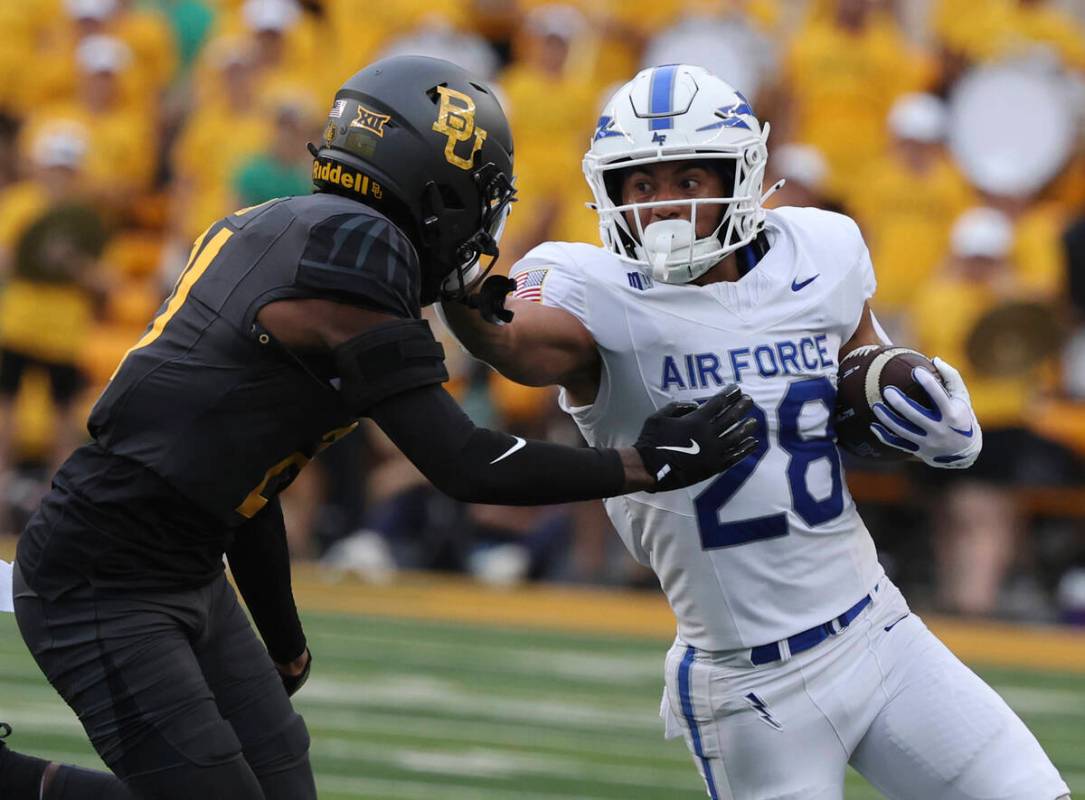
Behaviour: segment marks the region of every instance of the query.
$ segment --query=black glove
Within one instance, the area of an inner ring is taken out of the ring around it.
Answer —
[[[667,491],[695,484],[732,467],[753,451],[758,446],[754,436],[759,423],[752,417],[745,418],[754,403],[734,384],[730,384],[703,404],[672,402],[652,415],[645,421],[638,439],[634,444],[647,470],[656,480],[656,487],[647,491]]]
[[[295,676],[289,675],[284,672],[279,667],[279,673],[284,687],[288,695],[292,697],[306,682],[310,673],[312,662],[312,657],[311,652],[306,648],[307,661],[301,673]]]
[[[513,313],[504,307],[505,297],[517,287],[515,281],[502,275],[492,275],[485,280],[477,293],[466,298],[465,302],[469,307],[478,309],[480,314],[485,321],[493,324],[508,323],[513,320]]]

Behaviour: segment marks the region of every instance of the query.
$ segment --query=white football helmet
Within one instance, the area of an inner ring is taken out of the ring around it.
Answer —
[[[583,161],[584,173],[594,196],[603,245],[624,261],[647,268],[655,279],[669,283],[686,283],[700,276],[730,253],[751,242],[764,227],[762,184],[767,157],[768,123],[761,127],[746,97],[702,67],[691,65],[667,65],[644,69],[612,96],[600,116],[590,148]],[[720,159],[722,176],[733,175],[733,185],[724,189],[727,196],[621,204],[618,175],[630,167],[669,161]],[[661,220],[642,227],[639,211],[650,207],[691,205],[691,220]],[[721,222],[710,237],[695,240],[697,214],[712,206],[724,206]],[[636,230],[630,229],[625,212],[631,211]]]

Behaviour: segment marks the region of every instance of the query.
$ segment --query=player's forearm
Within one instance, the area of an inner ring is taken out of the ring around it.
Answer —
[[[566,447],[538,441],[531,441],[475,426],[444,390],[434,385],[404,392],[374,406],[369,414],[410,461],[440,490],[461,501],[513,505],[548,504],[612,496],[653,486],[655,482],[648,474],[636,451]]]
[[[500,325],[484,321],[478,312],[455,302],[441,306],[441,316],[460,342],[472,355],[488,364],[508,379],[526,386],[583,386],[587,396],[594,397],[598,379],[599,355],[593,339],[576,319],[563,311],[512,298],[507,302],[514,315],[513,321]]]
[[[426,475],[441,476],[434,482],[452,496],[465,502],[514,505],[542,505],[605,498],[654,486],[635,450],[623,451],[585,447],[568,447],[535,440],[517,440],[505,434],[485,429],[476,429],[475,433],[452,459],[442,464],[435,463]],[[491,463],[521,443],[525,442],[522,449],[502,463]],[[635,464],[635,469],[627,472],[627,464]]]
[[[306,641],[292,593],[289,556],[285,528],[281,511],[277,500],[238,530],[227,553],[229,564],[238,588],[273,661],[280,664],[288,664],[306,652]]]
[[[443,302],[438,307],[439,315],[462,346],[475,357],[489,364],[503,374],[508,375],[508,370],[513,369],[517,358],[515,341],[512,325],[499,325],[486,322],[475,309],[471,309],[459,302]]]

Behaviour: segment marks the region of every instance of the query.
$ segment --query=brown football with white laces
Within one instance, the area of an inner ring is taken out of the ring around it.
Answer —
[[[919,404],[930,408],[932,402],[926,391],[913,377],[913,368],[926,369],[941,380],[941,376],[932,362],[922,354],[906,347],[867,345],[851,351],[839,364],[836,407],[834,417],[834,425],[839,446],[851,454],[864,458],[883,461],[905,460],[911,456],[907,453],[883,444],[870,429],[871,423],[878,422],[872,409],[875,403],[885,403],[883,390],[891,385]]]

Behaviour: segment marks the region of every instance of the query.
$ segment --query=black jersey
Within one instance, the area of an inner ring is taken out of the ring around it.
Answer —
[[[162,585],[192,583],[218,571],[231,529],[249,520],[290,483],[312,456],[357,426],[327,371],[286,351],[255,321],[258,310],[275,299],[320,297],[373,308],[405,319],[418,318],[420,274],[416,252],[404,235],[381,214],[352,200],[327,193],[272,201],[236,213],[212,225],[195,243],[188,265],[144,335],[126,355],[92,411],[88,426],[95,443],[75,453],[56,476],[49,506],[57,520],[64,505],[94,505],[66,518],[93,518],[94,524],[79,526],[84,538],[99,530],[103,548],[94,558],[109,565],[109,585],[123,585],[125,571],[145,575],[150,566]],[[36,538],[54,535],[58,529],[38,518],[27,529]],[[116,510],[112,527],[100,514],[104,503]]]

